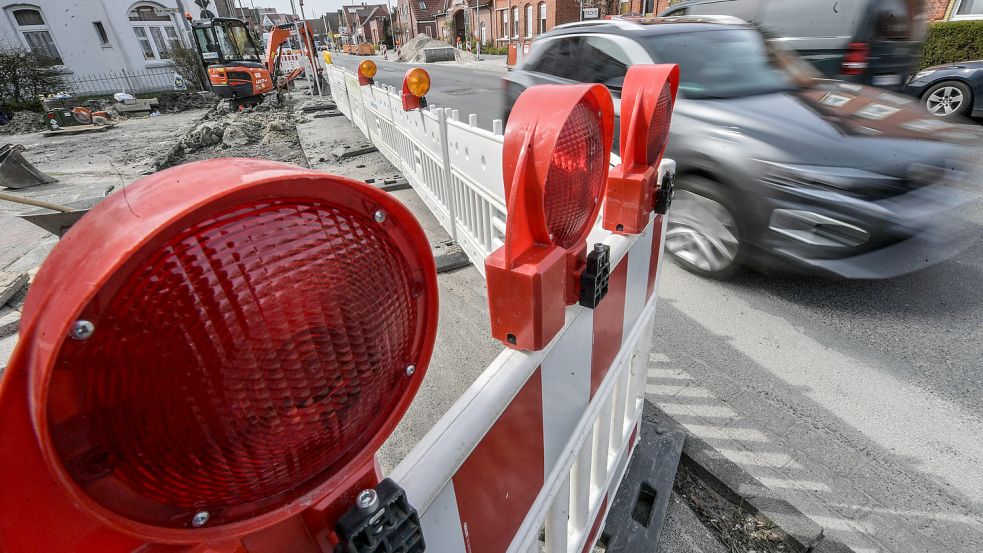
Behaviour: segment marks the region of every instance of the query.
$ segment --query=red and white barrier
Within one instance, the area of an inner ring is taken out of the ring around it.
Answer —
[[[655,293],[666,220],[655,215],[642,235],[620,236],[595,227],[588,243],[603,242],[611,247],[612,267],[609,294],[595,311],[577,306],[568,307],[565,327],[547,348],[537,352],[506,350],[484,372],[390,476],[404,487],[420,514],[429,551],[453,553],[496,553],[508,551],[539,551],[539,535],[545,527],[546,552],[589,551],[627,465],[637,434],[656,302]],[[661,172],[674,169],[674,162],[664,160]]]

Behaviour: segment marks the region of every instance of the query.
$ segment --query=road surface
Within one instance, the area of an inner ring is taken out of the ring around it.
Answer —
[[[745,272],[726,284],[693,276],[669,261],[662,269],[659,310],[647,391],[651,400],[823,526],[825,531],[862,553],[878,551],[978,553],[983,545],[983,278],[983,230],[980,241],[958,258],[908,276],[882,281],[857,282]],[[433,82],[430,102],[477,115],[484,128],[501,115],[500,73],[427,64]],[[378,81],[398,87],[408,65],[376,60],[379,67]],[[353,68],[361,58],[335,56],[338,64]],[[976,207],[969,214],[974,223],[983,224],[983,209]]]
[[[489,69],[476,69],[472,67],[464,70],[449,64],[410,64],[385,61],[379,56],[370,57],[377,64],[378,72],[374,80],[379,83],[401,88],[403,78],[407,70],[414,67],[424,67],[431,76],[431,92],[426,96],[429,104],[441,107],[448,107],[460,110],[462,120],[467,121],[467,114],[478,114],[478,125],[487,130],[492,129],[492,120],[501,118],[503,107],[501,95],[501,78],[505,74],[504,65],[500,58],[495,61],[478,62],[471,65],[480,67],[487,62]],[[332,59],[335,64],[355,71],[359,62],[368,58],[343,54],[332,53]]]

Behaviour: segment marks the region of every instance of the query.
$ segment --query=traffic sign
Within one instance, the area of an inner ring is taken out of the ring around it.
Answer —
[[[583,19],[599,19],[599,7],[590,7],[588,8],[583,8],[583,16],[582,14]]]

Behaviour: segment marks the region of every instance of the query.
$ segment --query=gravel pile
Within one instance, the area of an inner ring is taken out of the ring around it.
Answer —
[[[424,51],[426,48],[451,47],[448,43],[431,38],[425,35],[418,35],[404,45],[397,49],[397,61],[401,62],[418,63],[422,63],[426,61]],[[462,63],[475,61],[475,56],[465,50],[460,49],[456,49],[455,52],[456,61]]]
[[[43,119],[42,114],[30,111],[20,111],[13,114],[13,119],[5,125],[0,125],[0,135],[24,134],[42,131],[46,129]]]

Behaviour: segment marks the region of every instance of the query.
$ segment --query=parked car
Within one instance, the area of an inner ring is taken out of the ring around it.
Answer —
[[[952,118],[962,116],[983,117],[983,60],[977,60],[937,66],[927,68],[915,74],[905,87],[906,93],[921,100],[926,109],[933,115],[944,118]]]
[[[687,17],[643,22],[614,21],[564,25],[542,36],[523,65],[505,77],[505,118],[522,90],[538,84],[583,82],[606,83],[619,107],[620,87],[630,64],[678,63],[681,70],[680,94],[675,108],[666,155],[678,163],[677,191],[671,212],[666,245],[669,252],[689,271],[719,279],[731,275],[741,264],[838,275],[851,278],[884,278],[916,270],[954,255],[974,239],[965,229],[944,227],[958,220],[950,213],[975,197],[960,190],[962,148],[951,143],[980,141],[977,130],[931,118],[910,97],[859,84],[809,78],[808,69],[791,51],[777,50],[751,26],[717,24]]]
[[[784,42],[828,77],[895,89],[902,89],[906,77],[912,72],[924,38],[923,0],[692,0],[663,11],[663,16],[729,15],[738,17],[758,27],[767,35]]]

